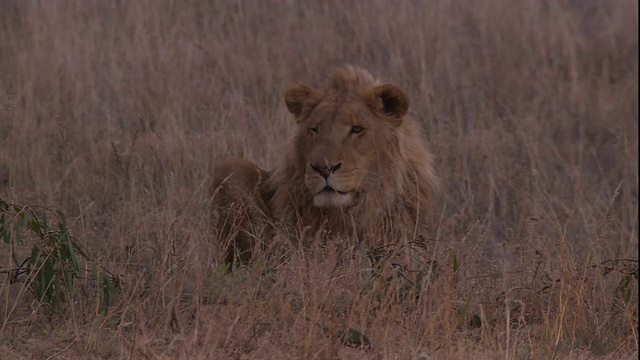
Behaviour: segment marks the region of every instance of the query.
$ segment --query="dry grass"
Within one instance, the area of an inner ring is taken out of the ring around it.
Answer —
[[[88,299],[53,313],[26,292],[0,277],[0,359],[125,358],[292,358],[457,359],[638,358],[637,260],[638,256],[638,6],[635,0],[587,1],[325,1],[127,1],[77,0],[36,1],[0,0],[0,197],[15,203],[44,205],[65,211],[70,229],[123,283],[116,302],[105,315]],[[414,115],[423,119],[445,185],[420,270],[419,290],[410,280],[415,273],[403,268],[368,281],[359,261],[316,256],[291,246],[287,262],[266,256],[248,269],[229,275],[221,271],[222,261],[209,220],[208,186],[213,165],[225,154],[240,154],[271,169],[294,125],[284,106],[282,92],[291,82],[317,83],[334,64],[353,63],[409,90]],[[339,334],[350,328],[360,330],[372,343],[368,350],[345,346]],[[5,244],[0,244],[0,266],[9,266]]]

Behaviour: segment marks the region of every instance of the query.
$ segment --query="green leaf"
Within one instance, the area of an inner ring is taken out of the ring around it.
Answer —
[[[20,244],[21,242],[21,232],[23,224],[23,222],[21,221],[17,221],[14,223],[13,236],[12,241],[17,244]]]
[[[49,282],[49,287],[48,285],[46,296],[47,302],[53,306],[57,305],[59,303],[63,300],[59,296],[63,294],[62,290],[59,277],[52,276]]]
[[[632,292],[630,288],[628,288],[625,295],[624,299],[626,303],[630,303],[632,298]]]
[[[11,240],[10,227],[9,219],[4,214],[0,217],[0,233],[5,243],[9,245],[11,244]]]
[[[73,267],[75,271],[79,271],[79,267],[77,259],[74,252],[74,248],[71,237],[70,237],[68,229],[64,223],[59,223],[59,225],[61,240],[63,244],[65,249],[65,253],[66,257],[72,261]]]
[[[102,273],[100,277],[101,289],[102,287],[103,303],[106,310],[108,308],[112,305],[116,290],[111,278],[106,273]]]
[[[478,314],[474,314],[471,319],[470,322],[470,326],[474,328],[480,328],[482,325],[482,321],[479,315]]]
[[[12,247],[10,247],[11,257],[16,267],[20,267],[22,264],[22,262],[20,262],[17,256],[18,256]]]
[[[9,204],[7,202],[0,198],[0,210],[5,211],[5,212],[9,211]]]
[[[54,261],[51,257],[47,257],[44,262],[41,273],[41,278],[42,282],[41,287],[43,290],[43,294],[46,299],[52,304],[55,296],[55,291],[59,288],[59,284],[58,280],[55,276]]]
[[[42,231],[41,233],[41,237],[44,237],[45,234],[49,228],[49,225],[48,225],[46,213],[45,212],[42,216],[42,220],[37,222]]]
[[[56,210],[55,212],[60,220],[61,223],[66,224],[66,218],[65,214],[61,211],[60,210]]]
[[[74,251],[80,255],[86,260],[93,261],[93,259],[90,255],[85,252],[81,246],[81,245],[76,242],[72,241],[71,243],[73,250]]]
[[[367,336],[358,329],[349,328],[340,338],[342,344],[349,346],[356,347],[367,348],[371,347],[371,343]]]
[[[42,223],[36,218],[29,219],[27,213],[23,219],[26,221],[27,227],[30,230],[34,233],[41,239],[44,237],[44,232],[42,227]]]
[[[42,251],[39,246],[33,246],[31,253],[31,265],[32,263],[31,269],[37,269],[38,264],[40,255],[41,255]]]

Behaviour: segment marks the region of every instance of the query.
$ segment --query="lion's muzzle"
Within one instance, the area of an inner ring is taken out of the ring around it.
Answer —
[[[322,190],[315,194],[313,198],[314,206],[327,208],[332,207],[347,207],[352,205],[354,201],[354,192],[348,192],[348,193],[337,191],[329,186],[327,186]]]
[[[320,165],[309,163],[309,169],[306,174],[306,183],[310,190],[314,193],[313,200],[314,207],[347,207],[353,204],[355,197],[354,191],[344,185],[346,179],[343,172],[338,172],[342,167],[342,163],[336,163],[333,165]]]

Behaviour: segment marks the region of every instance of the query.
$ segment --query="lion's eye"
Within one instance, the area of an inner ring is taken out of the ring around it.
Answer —
[[[318,132],[318,128],[317,126],[315,127],[311,127],[308,129],[311,134],[316,135]]]
[[[358,134],[362,133],[365,129],[363,127],[359,126],[355,125],[357,126],[353,126],[350,131],[351,134]]]

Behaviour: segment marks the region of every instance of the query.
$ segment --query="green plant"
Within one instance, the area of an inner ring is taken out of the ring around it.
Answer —
[[[23,282],[35,296],[39,300],[56,308],[70,300],[77,300],[78,296],[90,297],[97,293],[104,309],[112,304],[116,289],[113,275],[100,266],[78,239],[73,236],[68,229],[65,217],[62,212],[39,206],[24,206],[8,203],[0,198],[0,233],[4,246],[8,248],[12,263],[12,268],[0,272],[9,276],[9,283]],[[31,245],[29,256],[24,258],[20,255]],[[85,262],[92,271],[88,272],[80,263]],[[51,224],[46,215],[55,217],[55,223]],[[95,291],[91,291],[91,284],[97,285]]]

